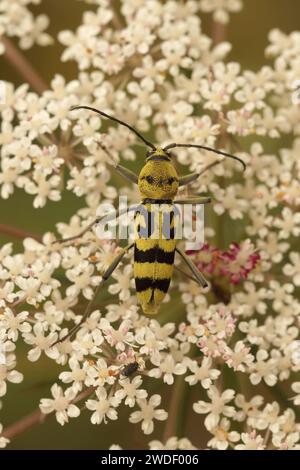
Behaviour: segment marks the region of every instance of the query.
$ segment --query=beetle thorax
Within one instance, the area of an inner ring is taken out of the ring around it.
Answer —
[[[174,199],[177,193],[179,184],[178,175],[175,168],[171,162],[163,160],[149,159],[144,166],[139,174],[138,185],[142,200],[143,199],[147,198],[156,199]]]

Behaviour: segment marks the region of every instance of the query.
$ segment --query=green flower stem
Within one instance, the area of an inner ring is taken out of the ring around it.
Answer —
[[[0,39],[3,44],[5,48],[4,56],[12,65],[16,69],[19,74],[26,82],[30,84],[33,89],[38,93],[41,94],[49,88],[37,71],[33,67],[27,59],[13,43],[11,40],[4,36]]]
[[[19,238],[23,239],[29,237],[34,239],[38,241],[38,242],[42,242],[42,238],[40,235],[31,233],[32,232],[25,231],[21,229],[16,228],[12,226],[4,224],[0,224],[0,233],[6,235],[17,238]]]
[[[53,412],[48,415],[44,415],[39,409],[39,408],[32,413],[22,418],[16,422],[4,429],[2,436],[8,438],[10,440],[26,431],[35,425],[43,423],[47,417],[53,414]],[[71,403],[77,403],[89,396],[95,391],[95,387],[91,386],[78,395]]]
[[[184,376],[177,377],[173,386],[169,409],[168,412],[168,419],[165,428],[163,438],[164,443],[171,437],[176,436],[180,436],[182,433],[183,423],[185,419],[185,413],[187,406],[186,394],[188,389],[187,383],[184,380]]]

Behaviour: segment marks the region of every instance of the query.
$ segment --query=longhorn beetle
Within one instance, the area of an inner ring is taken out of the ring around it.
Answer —
[[[185,176],[179,177],[171,159],[170,150],[178,147],[197,148],[213,152],[224,157],[230,158],[240,162],[245,170],[246,165],[240,158],[222,151],[201,145],[172,143],[164,147],[157,147],[140,134],[133,126],[95,108],[88,106],[76,106],[70,109],[86,109],[94,112],[129,129],[150,148],[146,155],[146,162],[138,175],[117,163],[114,168],[129,181],[137,184],[141,198],[141,204],[135,208],[139,214],[143,213],[151,219],[151,204],[168,207],[171,214],[170,223],[169,239],[161,236],[156,239],[146,236],[136,238],[134,242],[122,249],[102,276],[102,280],[97,287],[92,298],[88,304],[79,324],[72,328],[68,334],[57,342],[63,341],[77,332],[91,312],[93,303],[100,290],[116,268],[124,256],[130,249],[134,248],[134,276],[138,300],[144,313],[150,315],[156,314],[164,297],[168,290],[173,271],[175,251],[181,256],[191,272],[193,280],[203,287],[207,287],[207,282],[189,257],[177,247],[172,224],[172,214],[174,215],[174,204],[197,203],[202,204],[210,202],[210,198],[204,197],[196,197],[181,199],[175,199],[179,188],[196,180],[205,171],[222,160],[218,160],[204,168],[200,173],[192,173]],[[82,236],[104,218],[98,217],[76,236],[54,241],[59,243],[72,241]],[[121,215],[122,211],[114,212],[113,217]],[[102,145],[103,150],[110,156],[109,151]],[[161,234],[162,227],[160,225],[158,234]],[[105,216],[107,221],[109,216]],[[162,225],[161,218],[159,224]]]

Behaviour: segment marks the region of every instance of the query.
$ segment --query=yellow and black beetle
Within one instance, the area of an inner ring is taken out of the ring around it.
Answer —
[[[135,208],[137,214],[143,214],[151,218],[151,205],[163,206],[169,208],[170,216],[169,237],[162,236],[162,219],[159,223],[159,236],[154,238],[146,236],[138,236],[133,243],[122,249],[105,272],[91,300],[88,305],[80,323],[73,328],[61,341],[75,333],[91,312],[93,302],[101,288],[116,268],[129,249],[134,248],[134,275],[138,300],[144,313],[151,315],[156,314],[164,297],[168,290],[173,271],[175,251],[181,256],[192,273],[192,278],[203,287],[207,287],[207,282],[189,257],[177,247],[174,235],[174,204],[197,203],[201,204],[210,202],[210,198],[204,197],[197,197],[181,199],[175,199],[179,188],[194,181],[207,169],[219,162],[219,160],[209,165],[199,173],[193,173],[185,176],[179,177],[171,159],[170,150],[179,147],[197,148],[209,151],[239,161],[246,168],[245,164],[240,158],[222,151],[201,145],[172,143],[163,148],[155,146],[144,137],[132,126],[95,108],[88,106],[77,106],[71,109],[87,109],[128,128],[138,136],[151,150],[147,152],[145,164],[138,175],[120,165],[115,165],[115,169],[128,180],[138,185],[141,198],[141,204]],[[102,219],[98,217],[76,236],[59,240],[55,242],[68,242],[79,238]],[[101,147],[109,154],[108,149]],[[121,215],[121,211],[117,211],[117,215]]]

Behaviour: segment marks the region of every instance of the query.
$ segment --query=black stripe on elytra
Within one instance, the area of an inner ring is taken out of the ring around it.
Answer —
[[[142,292],[148,289],[149,288],[154,289],[158,289],[164,292],[165,293],[167,293],[169,286],[170,282],[170,278],[160,279],[154,279],[146,277],[142,278],[137,277],[135,278],[136,290],[138,292]]]
[[[174,232],[175,234],[174,225],[172,228],[171,226],[173,222],[174,218],[174,211],[172,210],[173,211],[169,212],[163,214],[162,231],[163,237],[168,240],[169,239],[174,239]]]
[[[149,212],[145,206],[141,206],[137,212],[136,211],[136,216],[142,216],[144,220],[145,226],[141,226],[138,222],[136,229],[137,227],[137,233],[139,238],[146,238],[144,239],[150,238],[154,229],[154,213],[150,211]]]
[[[144,251],[145,250],[139,250],[136,245],[135,247],[134,256],[134,261],[141,263],[147,263],[145,262],[154,263],[152,262],[164,263],[172,265],[174,262],[174,256],[175,252],[173,251],[165,251],[162,249],[158,247],[154,247]]]
[[[169,240],[173,240],[175,237],[175,228],[173,223],[175,215],[180,216],[180,212],[178,208],[174,205],[171,211],[155,211],[151,212],[146,206],[141,206],[136,213],[143,217],[145,226],[137,225],[137,233],[140,238],[151,238],[154,231],[155,225],[157,222],[157,218],[161,213],[162,217],[162,234],[164,239]],[[170,226],[173,224],[173,227]]]

